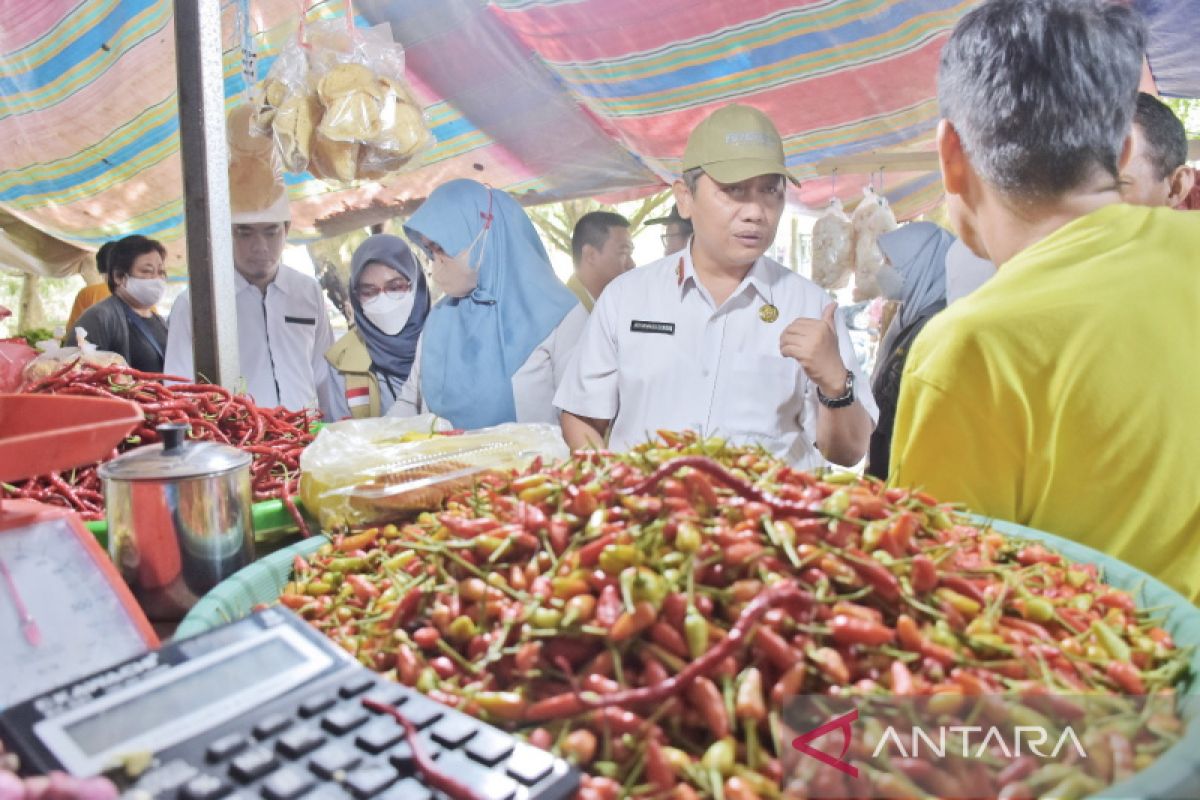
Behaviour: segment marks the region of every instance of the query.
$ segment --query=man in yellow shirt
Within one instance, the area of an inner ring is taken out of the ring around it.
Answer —
[[[65,327],[68,334],[83,313],[93,305],[109,297],[111,292],[105,279],[99,283],[87,285],[77,293]],[[98,250],[96,256],[96,264],[98,272],[104,277],[107,273],[107,258],[117,241],[115,240],[104,243]]]
[[[938,83],[943,118],[938,128],[938,149],[952,223],[972,250],[999,266],[994,279],[932,320],[914,343],[904,372],[891,458],[894,484],[922,487],[944,500],[963,502],[973,511],[1073,538],[1153,574],[1195,601],[1200,595],[1200,339],[1200,226],[1189,214],[1120,204],[1118,170],[1130,155],[1129,139],[1145,40],[1143,24],[1130,7],[1101,0],[988,0],[962,18],[943,51]]]
[[[635,266],[632,256],[633,249],[628,220],[615,212],[593,211],[582,216],[575,225],[572,236],[572,252],[574,272],[566,285],[576,296],[587,311],[591,312],[598,297],[612,280]]]

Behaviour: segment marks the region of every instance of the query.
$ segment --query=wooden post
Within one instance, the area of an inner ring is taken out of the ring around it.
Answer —
[[[23,280],[19,303],[17,318],[17,332],[24,331],[42,327],[44,323],[44,310],[38,292],[41,276],[34,274],[26,274]]]

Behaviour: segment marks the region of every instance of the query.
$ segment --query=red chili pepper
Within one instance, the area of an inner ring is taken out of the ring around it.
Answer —
[[[704,719],[709,734],[715,739],[721,739],[728,735],[730,730],[730,723],[721,691],[716,686],[712,680],[704,676],[700,676],[694,679],[686,690],[686,695],[690,703],[699,710]]]
[[[901,596],[899,581],[890,571],[875,559],[854,548],[848,548],[847,553],[854,558],[848,562],[850,566],[866,584],[870,585],[881,598],[888,602],[897,602]]]
[[[374,598],[378,597],[381,594],[379,588],[368,580],[365,576],[358,574],[351,574],[346,576],[346,583],[351,586],[357,598],[365,603]]]
[[[860,644],[876,646],[892,642],[895,637],[895,631],[882,624],[841,614],[832,619],[829,624],[833,640],[840,644]]]
[[[910,578],[913,590],[918,594],[923,595],[933,591],[937,587],[938,578],[936,566],[931,558],[924,554],[918,554],[911,560],[911,574]]]
[[[610,585],[602,589],[597,601],[594,615],[594,619],[597,624],[610,629],[622,612],[622,603],[619,591],[616,585]]]
[[[1130,695],[1141,695],[1145,694],[1144,682],[1139,670],[1130,663],[1111,660],[1106,664],[1105,673],[1108,678],[1116,684],[1121,690]]]
[[[415,766],[427,785],[444,793],[453,800],[479,800],[479,795],[472,789],[460,783],[455,779],[438,770],[435,764],[429,757],[420,741],[416,726],[401,712],[392,706],[370,698],[364,698],[361,703],[369,709],[378,713],[384,713],[391,716],[404,727]]]

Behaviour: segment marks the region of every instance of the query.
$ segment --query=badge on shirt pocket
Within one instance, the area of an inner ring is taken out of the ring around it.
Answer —
[[[636,333],[651,333],[669,335],[673,336],[675,332],[675,324],[670,322],[631,320],[630,331]]]

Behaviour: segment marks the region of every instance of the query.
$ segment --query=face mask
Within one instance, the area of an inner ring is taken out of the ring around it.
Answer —
[[[398,334],[406,324],[411,314],[415,300],[415,291],[409,291],[402,294],[394,294],[383,292],[370,300],[362,303],[362,309],[364,314],[370,322],[386,335],[390,336]]]
[[[450,297],[459,298],[466,297],[478,286],[478,273],[470,267],[466,260],[467,250],[462,254],[456,257],[440,256],[435,260],[432,271],[432,278],[440,290]]]
[[[884,298],[896,301],[901,301],[904,282],[902,274],[888,264],[884,264],[876,274],[876,279]]]
[[[123,287],[126,294],[136,303],[143,307],[151,307],[157,304],[165,294],[166,288],[166,281],[162,279],[149,279],[128,277]]]

